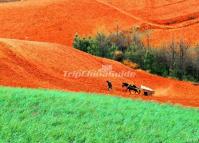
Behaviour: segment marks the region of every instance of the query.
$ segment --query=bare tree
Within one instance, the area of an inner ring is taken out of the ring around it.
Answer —
[[[167,53],[167,60],[169,63],[169,75],[172,74],[174,74],[176,63],[177,48],[177,46],[175,42],[174,41],[173,39],[172,42],[168,45],[168,49],[167,46],[164,46],[166,47],[162,49],[167,49],[166,51]]]
[[[188,45],[188,44],[181,40],[179,43],[179,47],[178,45],[179,48],[178,53],[179,51],[178,55],[179,55],[178,59],[179,57],[179,78],[182,79],[184,74],[185,74],[185,67],[187,59],[187,50],[189,46]]]
[[[199,81],[199,46],[198,46],[194,49],[195,57],[194,64],[196,68],[196,73],[195,74],[197,75],[195,75],[198,81]]]

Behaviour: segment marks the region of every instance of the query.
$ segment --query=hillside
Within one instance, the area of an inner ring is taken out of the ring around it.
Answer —
[[[39,142],[46,143],[53,142],[57,143],[64,142],[116,142],[120,143],[129,142],[147,143],[152,142],[199,142],[199,83],[180,81],[169,76],[198,82],[198,60],[199,49],[190,47],[198,47],[194,44],[199,43],[199,2],[195,0],[80,0],[0,0],[0,128],[0,142],[12,142],[16,143],[27,142],[32,143]],[[144,96],[141,89],[141,94],[131,93],[121,86],[124,82],[155,91],[152,96]],[[136,62],[142,69],[133,69],[119,62],[104,58],[93,56],[94,55],[116,59],[134,67]],[[108,81],[112,81],[113,89],[109,91],[107,85]],[[134,37],[129,35],[130,29],[134,30]],[[169,77],[165,78],[148,72]],[[94,38],[97,32],[104,32],[99,34]],[[160,50],[156,47],[165,47]],[[73,42],[74,36],[78,33]],[[180,43],[174,43],[180,40]],[[123,30],[121,33],[117,31]]]
[[[64,92],[47,90],[10,88],[6,88],[0,87],[0,103],[1,107],[0,114],[0,120],[1,124],[0,129],[1,134],[0,138],[0,142],[17,142],[15,143],[28,142],[32,143],[39,142],[46,143],[51,142],[55,143],[66,142],[116,142],[120,143],[127,142],[140,142],[144,143],[153,142],[198,142],[199,124],[198,125],[199,113],[197,109],[193,109],[175,106],[163,105],[141,101],[136,101],[112,97],[108,97],[104,95],[99,96],[95,94]]]
[[[163,102],[168,102],[181,104],[191,106],[199,107],[199,91],[198,87],[188,82],[181,82],[176,80],[159,77],[140,70],[134,70],[127,67],[117,62],[92,56],[72,48],[68,48],[68,47],[57,44],[52,44],[39,42],[25,41],[22,40],[0,39],[0,73],[1,77],[0,80],[0,85],[9,86],[40,88],[57,89],[75,91],[95,92],[100,93],[104,93],[108,94],[107,89],[106,80],[112,80],[114,89],[110,94],[116,95],[120,95],[124,97],[137,98],[142,98],[146,100],[153,100]],[[106,65],[111,66],[113,72],[116,73],[127,72],[129,71],[136,75],[133,77],[101,77],[80,77],[78,78],[70,76],[64,77],[64,71],[72,72],[79,71],[93,71],[97,73],[102,73],[98,70],[104,70],[102,67]],[[122,82],[136,83],[139,87],[142,84],[150,87],[156,90],[155,96],[151,97],[142,97],[134,95],[130,95],[122,90],[121,85]]]
[[[193,44],[195,44],[199,42],[198,28],[199,10],[197,6],[199,3],[194,0],[170,0],[172,1],[164,0],[159,1],[157,0],[126,1],[112,0],[75,0],[71,1],[65,0],[40,0],[39,2],[34,0],[28,0],[28,1],[0,4],[0,37],[5,38],[10,38],[28,40],[53,42],[70,45],[71,47],[72,39],[77,31],[80,35],[87,35],[96,33],[98,31],[103,31],[107,32],[114,31],[117,25],[122,29],[130,29],[132,26],[141,27],[141,29],[149,29],[151,32],[151,43],[155,45],[160,45],[173,39],[176,40],[183,39]]]
[[[131,25],[137,21],[111,8],[104,5],[100,4],[96,1],[90,0],[75,0],[71,1],[65,0],[39,0],[39,2],[35,0],[29,0],[29,1],[0,4],[0,37],[7,38],[11,38],[27,40],[41,41],[54,42],[58,43],[71,45],[74,36],[77,31],[80,34],[84,35],[95,33],[100,30],[107,31],[112,30],[116,28],[117,24],[122,25],[122,28],[125,29],[131,26]]]
[[[142,21],[139,26],[150,30],[151,36],[152,36],[150,40],[152,44],[157,45],[166,44],[166,43],[171,41],[172,40],[184,40],[190,43],[191,44],[195,44],[199,42],[198,38],[198,34],[199,28],[198,30],[199,14],[199,8],[198,6],[199,2],[194,0],[146,0],[132,1],[126,0],[122,1],[118,0],[96,0],[106,5],[119,10],[127,15],[137,17],[138,21]]]

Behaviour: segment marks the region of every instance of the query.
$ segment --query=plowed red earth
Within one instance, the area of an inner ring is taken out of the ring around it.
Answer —
[[[104,5],[92,0],[29,0],[31,1],[7,3],[5,4],[0,4],[0,37],[7,38],[11,38],[18,39],[39,41],[54,42],[58,43],[71,45],[73,39],[76,32],[77,33],[82,35],[86,35],[95,33],[98,31],[113,31],[114,28],[116,28],[117,24],[122,25],[123,30],[128,28],[137,21],[133,19],[110,7]]]
[[[199,33],[199,25],[198,27],[199,19],[199,1],[193,0],[146,0],[132,1],[126,0],[122,1],[118,0],[97,0],[107,6],[118,8],[118,10],[123,11],[129,15],[133,15],[133,16],[138,18],[142,20],[139,20],[146,25],[148,24],[151,29],[152,32],[151,37],[152,35],[151,40],[152,44],[157,45],[159,45],[167,43],[173,39],[177,41],[182,40],[184,40],[188,42],[193,45],[198,43],[199,41],[199,37],[198,39]],[[142,23],[141,26],[142,28]]]
[[[54,42],[64,44],[71,46],[74,35],[76,33],[83,35],[87,35],[95,33],[98,31],[102,31],[109,32],[114,30],[118,24],[121,29],[127,29],[133,26],[139,26],[144,29],[151,29],[151,43],[155,45],[160,45],[172,40],[185,40],[193,44],[199,43],[199,28],[198,24],[199,20],[199,1],[193,0],[146,0],[132,1],[126,0],[122,1],[118,0],[71,0],[73,1],[65,0],[26,0],[28,1],[0,4],[0,37],[18,39],[39,41]]]
[[[199,107],[199,87],[192,84],[188,82],[176,81],[178,80],[164,78],[150,74],[140,70],[134,70],[127,67],[117,62],[111,60],[95,57],[72,48],[56,44],[43,43],[39,42],[24,41],[16,40],[4,39],[0,39],[0,74],[1,76],[0,81],[0,85],[9,86],[40,88],[57,89],[75,91],[82,91],[89,92],[104,93],[108,94],[105,80],[112,80],[114,89],[109,94],[117,95],[130,98],[141,98],[145,100],[152,100],[160,102],[167,102],[189,106],[195,107]],[[129,71],[135,73],[135,77],[98,77],[79,77],[79,78],[64,76],[64,71],[72,72],[77,71],[96,71],[98,74],[103,65],[112,65],[112,70],[116,73],[125,72]],[[145,97],[137,95],[130,95],[122,90],[121,85],[122,82],[136,83],[139,87],[141,84],[153,88],[156,92],[155,96],[149,97]]]

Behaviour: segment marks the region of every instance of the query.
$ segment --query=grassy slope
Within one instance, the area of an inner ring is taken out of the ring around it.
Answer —
[[[86,93],[67,93],[55,91],[38,90],[0,87],[0,142],[57,142],[89,142],[151,142],[178,142],[195,141],[195,142],[199,141],[199,111],[196,109],[192,109],[180,107],[141,101],[135,101],[107,96],[89,95],[88,97]]]

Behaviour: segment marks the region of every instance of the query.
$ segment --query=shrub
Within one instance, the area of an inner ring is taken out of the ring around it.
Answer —
[[[123,59],[123,52],[118,50],[114,52],[114,60],[119,61],[121,62]]]
[[[127,66],[133,69],[138,69],[139,67],[139,65],[135,63],[131,62],[133,61],[127,60],[123,60],[122,63]]]
[[[141,38],[144,34],[138,30],[133,29],[131,32],[117,32],[106,35],[103,33],[98,33],[93,37],[79,37],[77,33],[74,38],[73,47],[74,47],[90,54],[111,59],[121,62],[130,67],[135,68],[139,67],[152,73],[155,74],[177,78],[183,80],[199,81],[199,45],[195,48],[188,48],[191,47],[187,43],[182,40],[180,42],[176,42],[172,41],[170,44],[157,48],[150,47],[149,35],[147,35],[148,41],[146,47],[143,43]],[[132,64],[136,63],[137,65]]]

